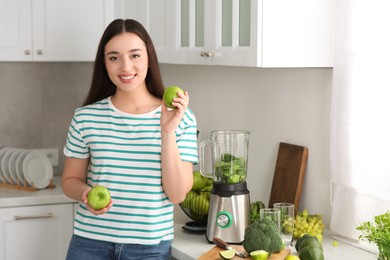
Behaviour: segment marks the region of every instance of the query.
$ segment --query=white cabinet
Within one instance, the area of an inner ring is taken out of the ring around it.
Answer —
[[[139,21],[145,28],[148,32],[158,55],[159,62],[164,63],[172,63],[171,53],[172,51],[172,23],[173,19],[172,14],[173,13],[172,6],[172,0],[115,0],[115,18],[128,19],[133,19]]]
[[[174,13],[175,20],[173,33],[174,45],[172,63],[193,64],[224,65],[260,67],[332,67],[333,59],[333,0],[217,0],[213,1],[201,0],[175,0]]]
[[[116,0],[116,17],[125,18],[132,18],[140,21],[150,33],[156,47],[160,62],[178,64],[221,65],[259,67],[269,68],[276,67],[333,67],[333,6],[334,0],[215,0],[211,1],[203,0]]]
[[[333,50],[334,28],[334,0],[262,0],[262,23],[261,67],[333,67]]]
[[[257,22],[261,14],[261,6],[258,1],[242,0],[218,0],[214,1],[200,0],[175,0],[174,27],[172,39],[174,39],[173,62],[185,64],[229,65],[244,66],[256,66],[257,55],[260,33],[257,26]]]
[[[0,0],[0,61],[93,61],[95,57],[98,43],[108,21],[112,19],[110,4],[113,1],[107,0],[34,0]]]
[[[73,231],[73,203],[65,204],[16,207],[4,208],[0,208],[0,260],[23,260],[27,259],[54,260],[61,260],[65,258],[68,247]]]

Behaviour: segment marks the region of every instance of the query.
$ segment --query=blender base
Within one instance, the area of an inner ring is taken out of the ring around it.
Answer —
[[[218,184],[214,183],[210,198],[210,206],[209,210],[206,237],[209,242],[212,241],[216,237],[221,239],[230,244],[242,244],[244,237],[246,228],[250,223],[250,198],[249,191],[246,187],[246,182],[235,184]]]
[[[191,222],[187,222],[182,228],[184,230],[190,233],[194,233],[201,234],[206,233],[207,229],[207,222],[203,222],[189,221]]]

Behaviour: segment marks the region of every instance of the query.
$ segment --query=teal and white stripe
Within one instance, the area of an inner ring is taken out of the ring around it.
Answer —
[[[84,205],[80,205],[75,218],[75,228],[74,233],[81,236],[101,240],[123,243],[157,244],[162,240],[173,240],[173,205],[166,196],[162,189],[161,182],[161,133],[160,124],[161,106],[148,114],[127,114],[116,109],[112,104],[110,98],[108,98],[91,105],[77,109],[70,126],[64,153],[67,157],[81,158],[90,158],[90,165],[88,170],[87,183],[92,186],[99,184],[109,188],[114,204],[110,211],[103,215],[96,216],[88,212]],[[176,132],[176,138],[182,160],[197,163],[196,119],[191,110],[187,108],[185,115]]]

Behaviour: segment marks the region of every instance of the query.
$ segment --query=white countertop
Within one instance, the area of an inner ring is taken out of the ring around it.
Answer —
[[[181,213],[176,210],[175,223],[175,238],[172,244],[172,256],[179,260],[195,260],[213,247],[214,245],[208,243],[204,234],[191,234],[184,230],[182,230],[182,226],[187,222],[191,220],[190,219],[181,215]],[[324,255],[326,260],[344,260],[348,259],[361,260],[377,260],[377,257],[371,253],[349,245],[338,240],[338,244],[337,248],[332,245],[334,240],[328,232],[324,232],[323,243]],[[292,249],[292,254],[298,255],[294,247]]]
[[[34,191],[27,191],[2,187],[0,187],[0,208],[26,206],[40,205],[53,204],[70,203],[74,201],[64,195],[62,191],[61,184],[61,177],[57,176],[53,178],[54,188],[48,188],[40,190]]]
[[[54,177],[53,181],[56,187],[52,189],[46,189],[35,191],[25,191],[0,187],[0,208],[24,206],[42,205],[49,204],[70,203],[75,202],[64,195],[61,188],[61,177]],[[205,234],[191,234],[183,230],[182,229],[183,224],[191,220],[177,206],[175,209],[175,238],[172,244],[172,256],[179,260],[195,260],[213,247],[214,245],[208,243],[205,237]],[[325,233],[324,236],[323,244],[325,259],[336,260],[354,259],[355,260],[375,260],[377,259],[375,255],[366,251],[356,248],[339,241],[337,247],[331,246],[334,240],[329,233]],[[297,254],[293,247],[293,254]]]

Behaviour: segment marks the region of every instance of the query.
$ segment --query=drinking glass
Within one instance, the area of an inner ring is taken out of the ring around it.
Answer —
[[[295,211],[295,207],[293,203],[288,203],[282,202],[284,203],[274,203],[273,205],[275,209],[279,209],[280,211],[281,217],[280,215],[281,221],[281,235],[284,242],[286,246],[291,246],[292,244],[293,239]]]
[[[260,209],[260,219],[267,218],[271,219],[275,224],[277,228],[277,229],[280,233],[281,225],[281,218],[280,209],[276,208],[262,208],[264,209]]]

